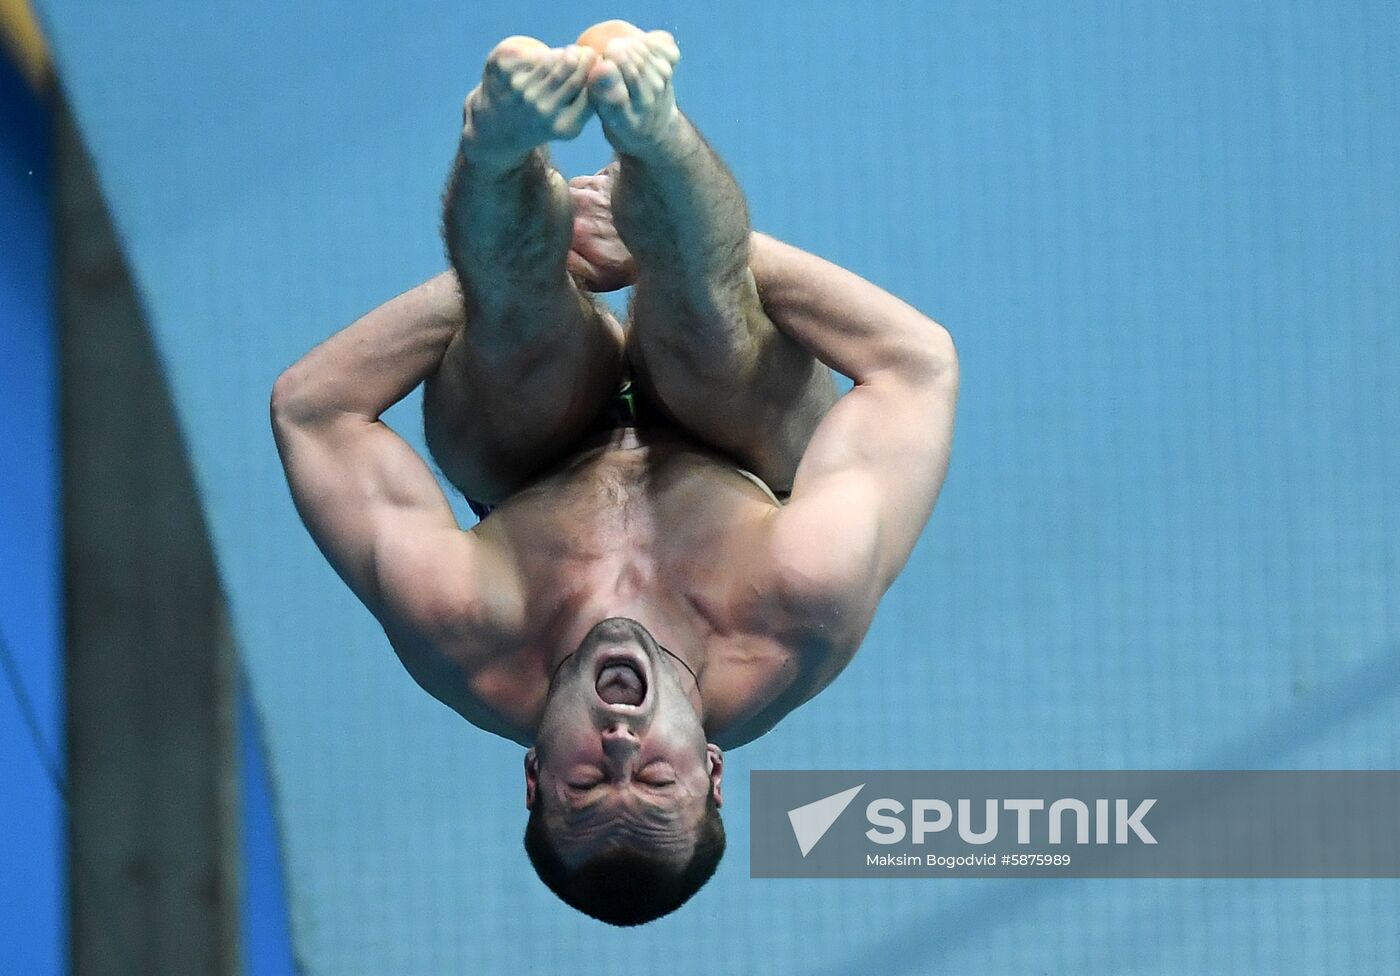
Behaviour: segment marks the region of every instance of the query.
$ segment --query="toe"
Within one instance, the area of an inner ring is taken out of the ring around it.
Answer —
[[[539,58],[532,67],[519,67],[508,73],[510,86],[517,92],[524,94],[537,93],[550,87],[554,73],[559,69],[559,59],[555,53],[547,50]]]
[[[629,22],[614,19],[596,24],[589,28],[581,34],[576,43],[594,48],[600,51],[605,48],[610,39],[619,36],[639,36],[643,34],[642,30]]]
[[[487,58],[488,65],[505,70],[509,70],[523,62],[531,61],[542,53],[549,50],[548,45],[538,39],[524,35],[514,35],[504,39],[495,46]]]
[[[647,43],[651,50],[660,55],[673,65],[680,60],[680,52],[672,34],[663,30],[650,31],[646,36]]]
[[[570,76],[577,67],[577,59],[571,59],[567,53],[556,53],[550,58],[550,63],[544,75],[545,80],[551,87],[556,86]]]
[[[665,89],[669,78],[669,73],[662,72],[666,62],[647,61],[640,70],[645,85],[651,92],[659,94]]]
[[[586,90],[580,89],[569,102],[558,113],[553,124],[553,130],[556,137],[570,139],[574,138],[580,133],[592,110],[592,106]]]
[[[575,103],[581,98],[586,104],[588,97],[586,81],[589,66],[586,62],[578,61],[564,75],[554,88],[549,107],[554,110],[567,103]]]
[[[592,66],[587,77],[588,85],[591,91],[610,101],[620,101],[626,99],[626,92],[620,69],[610,60],[601,57]]]
[[[604,56],[619,62],[629,59],[645,58],[648,54],[648,39],[644,36],[629,36],[617,38],[611,41],[605,49]]]
[[[640,111],[648,110],[661,85],[652,85],[646,71],[644,58],[629,58],[619,64],[619,69],[626,86],[629,99]]]

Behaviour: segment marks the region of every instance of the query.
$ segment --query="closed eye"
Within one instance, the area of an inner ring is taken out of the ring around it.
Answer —
[[[669,764],[664,762],[655,762],[644,768],[639,778],[647,785],[660,788],[675,785],[676,778],[673,770]]]
[[[566,785],[571,789],[581,791],[591,789],[601,784],[606,777],[600,770],[583,768],[577,771],[573,778],[567,781]]]

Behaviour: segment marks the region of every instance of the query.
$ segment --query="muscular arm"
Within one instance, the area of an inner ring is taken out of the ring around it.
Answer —
[[[323,553],[354,592],[388,627],[419,631],[451,626],[469,603],[470,564],[475,557],[431,471],[414,450],[379,419],[381,414],[435,370],[450,340],[463,325],[463,308],[455,277],[449,271],[383,304],[318,346],[283,373],[274,386],[271,409],[274,434],[298,512]]]
[[[789,504],[772,518],[766,556],[774,587],[826,642],[853,650],[872,617],[879,598],[901,570],[933,508],[948,466],[958,382],[957,356],[949,332],[921,312],[850,271],[767,236],[753,234],[750,264],[766,310],[775,324],[824,363],[853,380],[856,386],[836,403],[818,426],[797,469]]]

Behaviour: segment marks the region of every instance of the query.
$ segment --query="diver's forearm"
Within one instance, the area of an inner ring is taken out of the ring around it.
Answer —
[[[447,271],[377,307],[303,356],[280,376],[274,394],[274,410],[284,421],[307,423],[342,414],[356,414],[374,420],[436,370],[448,345],[464,323],[463,305],[454,273]]]
[[[756,231],[750,240],[750,264],[765,310],[775,325],[828,366],[860,383],[877,373],[890,370],[921,373],[940,368],[954,357],[951,340],[944,328],[908,304],[849,270]]]

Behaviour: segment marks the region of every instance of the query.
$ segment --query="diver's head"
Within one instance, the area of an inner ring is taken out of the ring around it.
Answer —
[[[598,623],[555,671],[534,746],[526,755],[526,802],[530,812],[524,846],[540,878],[565,902],[591,916],[616,925],[635,925],[663,916],[681,905],[711,877],[726,844],[719,814],[723,760],[719,747],[707,743],[699,714],[694,675],[633,619],[616,617]]]

